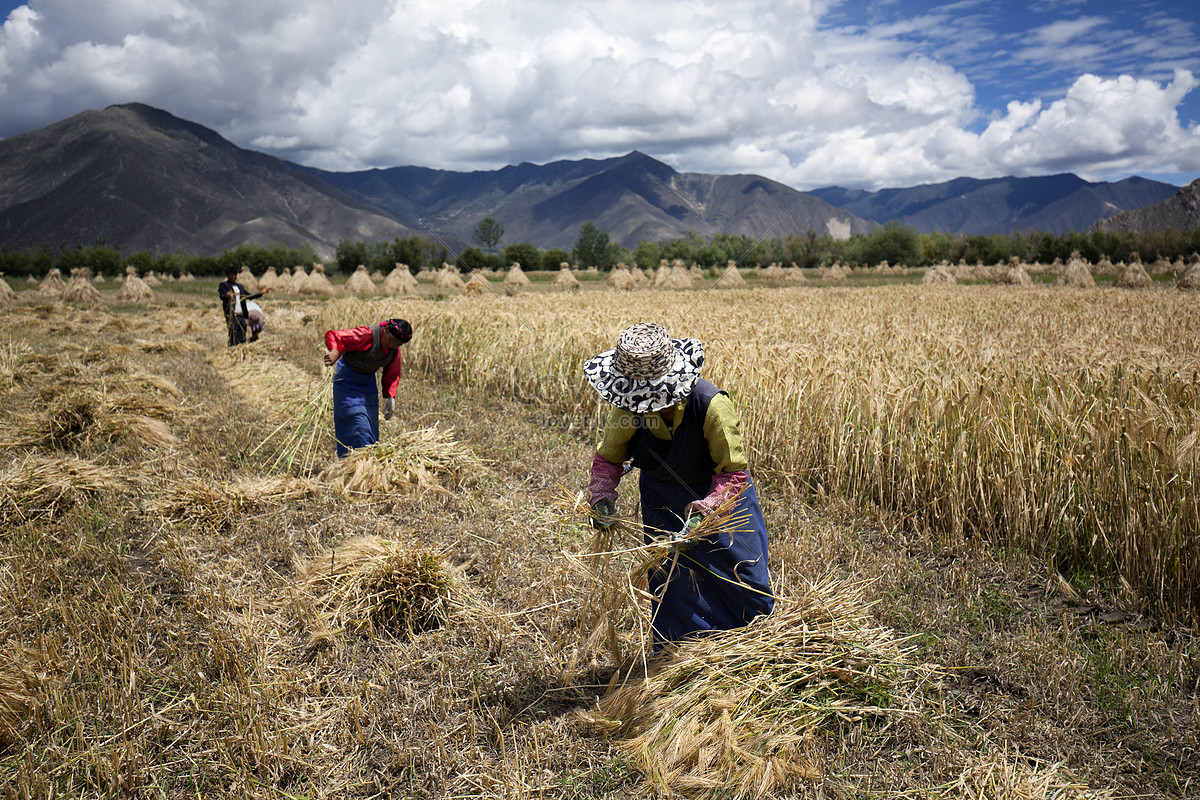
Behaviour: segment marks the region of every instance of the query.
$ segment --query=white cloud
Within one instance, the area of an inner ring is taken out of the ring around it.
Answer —
[[[34,0],[11,15],[0,33],[0,134],[9,135],[112,103],[142,101],[216,129],[236,142],[332,170],[413,164],[449,169],[492,169],[511,163],[618,155],[637,148],[689,172],[755,172],[804,188],[836,183],[878,187],[978,176],[1065,170],[1093,172],[1200,170],[1196,129],[1181,127],[1174,111],[1198,83],[1185,66],[1191,34],[1176,34],[1169,57],[1159,54],[1157,80],[1078,71],[1063,83],[1022,95],[1002,109],[979,108],[979,90],[942,48],[920,45],[940,30],[978,43],[989,6],[961,4],[879,26],[822,27],[822,17],[838,2],[795,3],[784,0],[596,0],[584,6],[552,0],[356,0],[255,0]],[[1017,63],[1088,64],[1102,47],[1095,40],[1111,23],[1099,17],[1077,17],[1038,27],[1010,57]]]

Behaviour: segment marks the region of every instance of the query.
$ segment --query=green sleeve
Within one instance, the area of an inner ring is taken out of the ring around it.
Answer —
[[[747,470],[748,466],[743,446],[740,428],[740,420],[733,402],[726,394],[718,394],[711,400],[704,423],[704,433],[708,444],[710,455],[715,464],[714,472],[718,474]]]
[[[629,458],[629,447],[634,431],[634,413],[615,407],[611,411],[596,451],[605,459],[613,463],[622,463]]]

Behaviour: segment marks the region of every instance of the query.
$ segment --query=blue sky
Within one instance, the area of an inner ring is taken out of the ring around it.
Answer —
[[[803,190],[835,184],[873,189],[975,177],[1073,172],[1093,181],[1140,175],[1181,185],[1200,177],[1200,3],[1195,0],[1066,0],[934,2],[930,0],[687,0],[355,0],[33,0],[0,2],[0,138],[115,103],[144,102],[214,129],[236,144],[314,166],[341,171],[410,164],[455,170],[492,169],[515,163],[610,157],[638,149],[682,171],[761,174]]]

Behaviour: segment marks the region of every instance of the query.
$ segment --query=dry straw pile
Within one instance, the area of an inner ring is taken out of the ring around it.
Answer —
[[[137,269],[128,265],[122,286],[117,295],[118,302],[144,302],[152,300],[154,296],[153,290],[138,276]]]
[[[336,293],[325,272],[324,266],[319,263],[313,263],[311,272],[304,278],[303,283],[294,282],[292,291],[296,294],[307,296],[330,296]]]
[[[418,294],[418,281],[411,273],[407,264],[401,264],[397,263],[394,268],[386,277],[381,287],[382,294],[396,296],[414,295]]]
[[[754,798],[774,796],[800,782],[820,780],[824,774],[817,743],[821,730],[842,721],[862,724],[918,714],[922,707],[921,684],[933,673],[913,666],[905,643],[872,620],[860,585],[829,581],[811,585],[797,598],[780,601],[775,614],[759,618],[746,627],[682,643],[643,677],[631,676],[607,693],[590,719],[618,741],[646,775],[649,789],[705,798]]]
[[[521,289],[527,288],[531,286],[531,282],[522,270],[519,262],[514,262],[510,267],[504,279],[504,285],[506,293],[511,294]]]
[[[443,480],[455,485],[478,473],[482,463],[471,451],[453,438],[453,431],[430,427],[398,432],[388,441],[352,450],[347,456],[332,463],[321,474],[321,481],[349,499],[379,499],[395,492],[432,489],[444,491]]]
[[[568,291],[580,289],[580,283],[578,280],[567,266],[561,266],[553,282],[554,286]]]
[[[931,286],[952,286],[958,284],[955,276],[944,266],[938,265],[926,271],[922,279],[922,285]]]
[[[487,279],[484,276],[481,271],[474,271],[471,276],[465,283],[463,288],[464,294],[476,296],[485,295],[491,293],[491,289]]]
[[[344,287],[345,294],[360,297],[369,297],[377,294],[377,289],[370,277],[365,266],[360,264],[355,271],[347,281]]]
[[[60,298],[63,302],[71,303],[75,305],[88,306],[99,305],[102,301],[102,297],[91,281],[91,270],[87,268],[76,268],[71,271],[71,276],[62,291]]]
[[[1067,263],[1055,278],[1054,285],[1061,286],[1086,289],[1095,288],[1095,281],[1087,264],[1082,258],[1079,252],[1073,252]]]
[[[71,457],[51,457],[28,455],[11,462],[0,475],[0,518],[7,524],[40,519],[52,519],[82,502],[128,488],[129,484],[123,470],[99,465],[87,460]]]
[[[406,637],[443,626],[449,615],[454,583],[441,554],[404,543],[373,537],[365,537],[346,542],[296,567],[296,587],[304,604],[310,606],[307,623],[313,638],[326,637],[340,629],[372,635],[383,632]]]
[[[16,293],[7,282],[4,278],[0,277],[0,302],[8,303],[16,299]]]
[[[464,282],[456,269],[447,263],[443,263],[442,269],[438,271],[434,277],[434,284],[438,289],[455,290],[462,290],[464,287]]]
[[[1132,253],[1130,261],[1115,279],[1113,285],[1118,288],[1135,289],[1145,289],[1153,286],[1153,279],[1143,265],[1137,253]]]

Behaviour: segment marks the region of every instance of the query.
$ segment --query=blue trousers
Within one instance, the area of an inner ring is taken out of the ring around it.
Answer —
[[[739,530],[720,533],[698,541],[681,551],[677,558],[668,558],[648,576],[649,591],[656,599],[651,604],[653,639],[656,650],[666,641],[675,641],[710,630],[726,630],[744,626],[758,615],[771,613],[775,604],[769,581],[765,524],[753,482],[749,481],[731,517],[748,517],[734,526]],[[671,485],[652,479],[643,470],[640,481],[642,515],[646,542],[663,535],[660,531],[680,530],[686,504],[706,496],[709,483],[695,486]]]
[[[333,409],[337,456],[342,459],[353,449],[377,443],[379,438],[379,392],[374,374],[359,373],[340,360],[336,366],[333,382]]]

